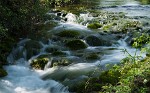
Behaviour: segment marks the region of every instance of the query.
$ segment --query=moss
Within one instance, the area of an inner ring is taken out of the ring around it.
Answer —
[[[78,50],[87,48],[87,46],[83,41],[79,39],[75,39],[75,40],[68,41],[65,45],[71,49],[72,50]]]
[[[99,58],[99,55],[95,53],[92,53],[88,55],[87,54],[86,59],[90,60],[94,60]]]
[[[89,23],[87,27],[93,29],[97,29],[102,27],[102,24],[98,23],[91,23],[90,25]]]
[[[64,31],[63,31],[57,34],[57,35],[61,37],[65,37],[72,38],[79,37],[80,33],[78,31],[70,30],[66,30]]]
[[[4,77],[8,75],[8,74],[4,69],[0,68],[0,77]]]
[[[56,46],[52,47],[47,47],[45,50],[46,52],[51,53],[58,51],[60,49]]]
[[[71,62],[71,61],[67,59],[63,58],[60,59],[52,60],[52,67],[59,66],[67,66],[72,63]]]
[[[63,56],[68,55],[64,52],[60,51],[56,51],[51,54],[54,56]]]
[[[112,29],[113,24],[108,24],[104,26],[103,27],[102,29],[106,31],[110,31],[111,27]]]
[[[33,60],[32,61],[30,65],[32,67],[36,69],[39,69],[44,70],[45,65],[48,63],[49,59],[50,58],[44,57],[48,55],[43,55]]]

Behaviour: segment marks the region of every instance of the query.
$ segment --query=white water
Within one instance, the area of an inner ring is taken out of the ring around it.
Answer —
[[[0,80],[0,93],[68,93],[68,88],[63,86],[63,85],[56,81],[52,80],[45,80],[45,81],[40,78],[40,74],[39,74],[33,70],[30,69],[27,65],[27,64],[22,65],[24,64],[20,64],[16,65],[6,66],[5,68],[9,74],[4,78]],[[23,61],[25,60],[21,60],[19,61]]]

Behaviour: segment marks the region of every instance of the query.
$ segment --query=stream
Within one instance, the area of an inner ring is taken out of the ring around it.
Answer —
[[[54,24],[54,26],[45,32],[40,33],[40,35],[35,38],[34,37],[30,38],[22,39],[18,43],[12,50],[10,54],[7,59],[10,65],[4,67],[8,73],[8,76],[0,79],[0,93],[69,93],[73,92],[68,88],[72,88],[89,77],[96,77],[102,71],[107,69],[104,65],[108,64],[112,65],[117,64],[124,58],[128,55],[121,50],[125,49],[132,55],[139,55],[145,58],[145,54],[141,54],[139,50],[131,47],[128,42],[128,39],[130,39],[130,33],[120,33],[114,32],[120,27],[130,21],[137,22],[137,25],[141,26],[141,21],[145,25],[143,29],[150,29],[150,5],[148,5],[150,2],[145,3],[144,0],[92,0],[85,0],[85,5],[89,6],[89,9],[82,11],[76,11],[72,9],[68,13],[60,11],[52,10],[47,13],[50,19],[44,23],[47,24]],[[31,64],[42,57],[47,61],[46,65],[42,68],[34,66],[34,63],[31,68]],[[88,24],[90,24],[98,20],[102,21],[99,23],[106,23],[102,28],[94,29],[88,28]],[[123,15],[123,17],[117,20],[113,21],[109,16],[116,18]],[[118,25],[109,28],[107,25],[113,23],[118,23]],[[69,32],[68,36],[62,33]],[[68,6],[66,12],[71,8]],[[74,34],[70,34],[72,31]],[[110,30],[113,32],[108,32]]]

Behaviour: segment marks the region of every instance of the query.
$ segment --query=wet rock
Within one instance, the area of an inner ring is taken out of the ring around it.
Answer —
[[[101,36],[95,35],[91,35],[87,37],[85,38],[87,39],[85,39],[88,45],[91,46],[111,46],[112,44],[111,39],[110,41],[108,37],[107,39]]]
[[[71,30],[65,30],[55,35],[62,37],[72,38],[79,37],[80,36],[80,32],[79,31]]]
[[[89,53],[91,54],[87,54],[86,57],[87,60],[95,60],[100,58],[98,53]]]
[[[87,45],[85,44],[86,43],[79,39],[75,39],[73,40],[68,41],[65,45],[72,50],[78,50],[87,48]]]
[[[72,63],[69,59],[61,57],[62,58],[56,58],[52,60],[52,64],[51,67],[60,66],[67,66]]]
[[[44,70],[45,66],[49,61],[50,59],[50,55],[46,55],[48,54],[44,55],[41,55],[36,58],[32,60],[30,66],[35,69],[39,69]]]
[[[45,50],[46,52],[51,53],[55,52],[59,50],[60,50],[58,46],[49,46],[51,47],[47,47]]]
[[[54,56],[66,56],[68,54],[62,51],[55,51],[51,54]]]
[[[33,56],[37,55],[40,51],[40,50],[42,47],[42,45],[37,41],[31,40],[27,42],[26,41],[25,48],[27,52],[27,59],[29,59]]]

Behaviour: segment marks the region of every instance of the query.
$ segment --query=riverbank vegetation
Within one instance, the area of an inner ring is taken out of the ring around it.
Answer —
[[[122,59],[120,63],[115,65],[107,70],[100,73],[101,74],[97,77],[91,78],[91,77],[86,80],[87,81],[79,85],[76,90],[77,90],[77,93],[91,93],[94,91],[95,91],[94,93],[149,93],[150,91],[150,63],[149,48],[149,44],[150,42],[148,38],[149,38],[149,36],[143,37],[145,34],[148,35],[148,33],[146,34],[147,33],[143,34],[139,37],[134,38],[133,47],[134,47],[138,49],[139,47],[141,50],[141,52],[146,52],[146,56],[147,57],[143,58],[135,53],[136,54],[132,56],[125,48],[123,51],[124,53],[128,55],[126,58]],[[109,64],[108,64],[106,68],[109,67]]]
[[[114,67],[110,69],[101,73],[100,76],[95,78],[91,78],[85,82],[86,83],[80,85],[77,90],[78,93],[90,93],[94,91],[98,91],[95,93],[149,93],[150,91],[150,57],[147,57],[142,60],[138,60],[133,57],[128,57],[124,59],[123,59],[121,63],[117,65],[113,66]]]

